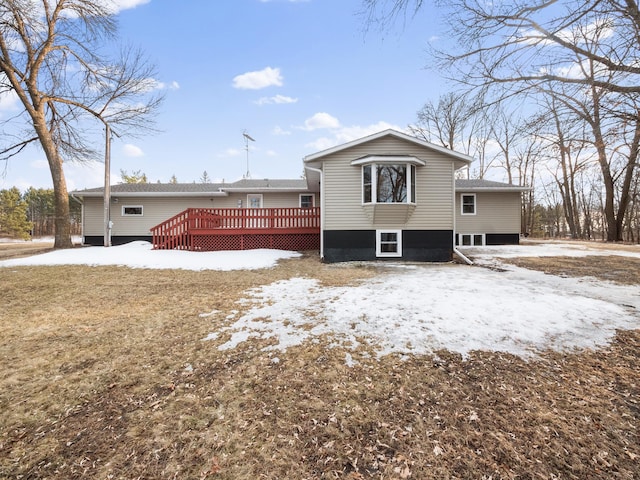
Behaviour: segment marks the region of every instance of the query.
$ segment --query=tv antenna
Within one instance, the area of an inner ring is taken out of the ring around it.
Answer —
[[[243,131],[243,135],[245,143],[246,157],[246,173],[244,177],[243,178],[249,179],[250,177],[249,164],[249,141],[255,142],[255,139],[250,136],[247,132],[247,130]]]

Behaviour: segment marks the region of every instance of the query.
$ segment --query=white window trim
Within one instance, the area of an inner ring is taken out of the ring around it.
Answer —
[[[247,197],[247,208],[263,208],[264,203],[263,194],[248,194]],[[252,207],[251,204],[251,199],[253,198],[259,198],[260,200],[260,206],[258,207]]]
[[[125,217],[126,216],[143,216],[144,214],[144,209],[143,205],[122,205],[121,210],[121,216]],[[142,213],[138,214],[131,214],[125,213],[125,209],[127,209],[128,208],[140,208]]]
[[[414,195],[412,191],[412,185],[417,183],[415,178],[412,179],[412,174],[417,177],[417,169],[415,164],[411,162],[386,162],[395,165],[405,165],[407,174],[407,193],[405,202],[377,202],[377,186],[378,164],[374,163],[366,163],[362,164],[361,173],[361,197],[363,205],[371,205],[375,204],[388,205],[415,205],[417,202],[417,195]],[[365,201],[364,174],[364,166],[371,166],[371,201],[369,202]],[[412,197],[416,197],[416,201],[412,201]]]
[[[461,215],[476,215],[477,213],[477,198],[475,193],[464,193],[460,194],[460,211]],[[469,196],[473,197],[474,201],[473,205],[474,209],[473,213],[465,213],[464,210],[464,202],[463,200],[465,196]]]
[[[459,233],[458,236],[458,246],[464,247],[465,246],[470,246],[468,247],[475,246],[485,246],[486,244],[486,234],[474,233]],[[464,236],[468,236],[470,237],[472,241],[472,245],[464,245],[463,242],[463,237],[466,237]],[[477,244],[473,243],[475,236],[481,236],[481,244]]]
[[[376,230],[376,257],[402,257],[402,230],[388,230]],[[381,252],[381,238],[383,233],[395,233],[397,236],[397,240],[398,252]]]
[[[305,196],[310,196],[311,198],[311,208],[315,207],[315,195],[313,194],[299,194],[299,208],[303,208],[302,205],[302,197]]]

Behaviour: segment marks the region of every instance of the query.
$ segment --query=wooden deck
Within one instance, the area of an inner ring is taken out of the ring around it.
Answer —
[[[151,229],[153,245],[154,249],[177,249],[195,251],[239,250],[265,248],[287,250],[312,250],[319,249],[320,231],[320,208],[243,208],[227,209],[205,208],[189,208]]]

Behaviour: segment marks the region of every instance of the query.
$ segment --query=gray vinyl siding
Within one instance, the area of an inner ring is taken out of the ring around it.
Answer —
[[[113,197],[111,205],[111,219],[113,223],[112,236],[138,236],[151,235],[150,229],[177,214],[189,208],[237,208],[238,200],[242,200],[242,205],[247,206],[247,193],[232,193],[227,197]],[[83,236],[103,235],[104,229],[103,198],[84,198],[84,221]],[[299,192],[286,193],[263,193],[263,207],[268,208],[276,208],[299,207]],[[122,216],[122,206],[139,206],[143,206],[143,216]],[[117,198],[117,203],[113,200]]]
[[[391,227],[418,230],[453,230],[453,174],[454,166],[451,159],[442,154],[396,138],[384,137],[352,148],[340,151],[323,158],[325,198],[324,208],[325,230],[362,230],[387,228]],[[412,155],[428,163],[425,167],[416,166],[416,208],[404,204],[362,205],[362,166],[351,166],[352,161],[366,155]]]
[[[519,234],[521,221],[521,194],[517,192],[467,192],[476,194],[476,215],[461,215],[461,195],[466,192],[456,192],[456,227],[457,233],[469,234],[496,233],[510,233]]]

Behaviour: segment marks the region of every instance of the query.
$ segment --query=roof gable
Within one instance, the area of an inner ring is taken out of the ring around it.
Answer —
[[[443,154],[449,157],[457,163],[457,167],[460,168],[469,164],[472,162],[472,158],[467,155],[442,147],[410,135],[392,129],[388,129],[383,131],[323,150],[313,154],[307,155],[304,159],[304,163],[310,163],[332,154],[385,137],[390,136]]]

